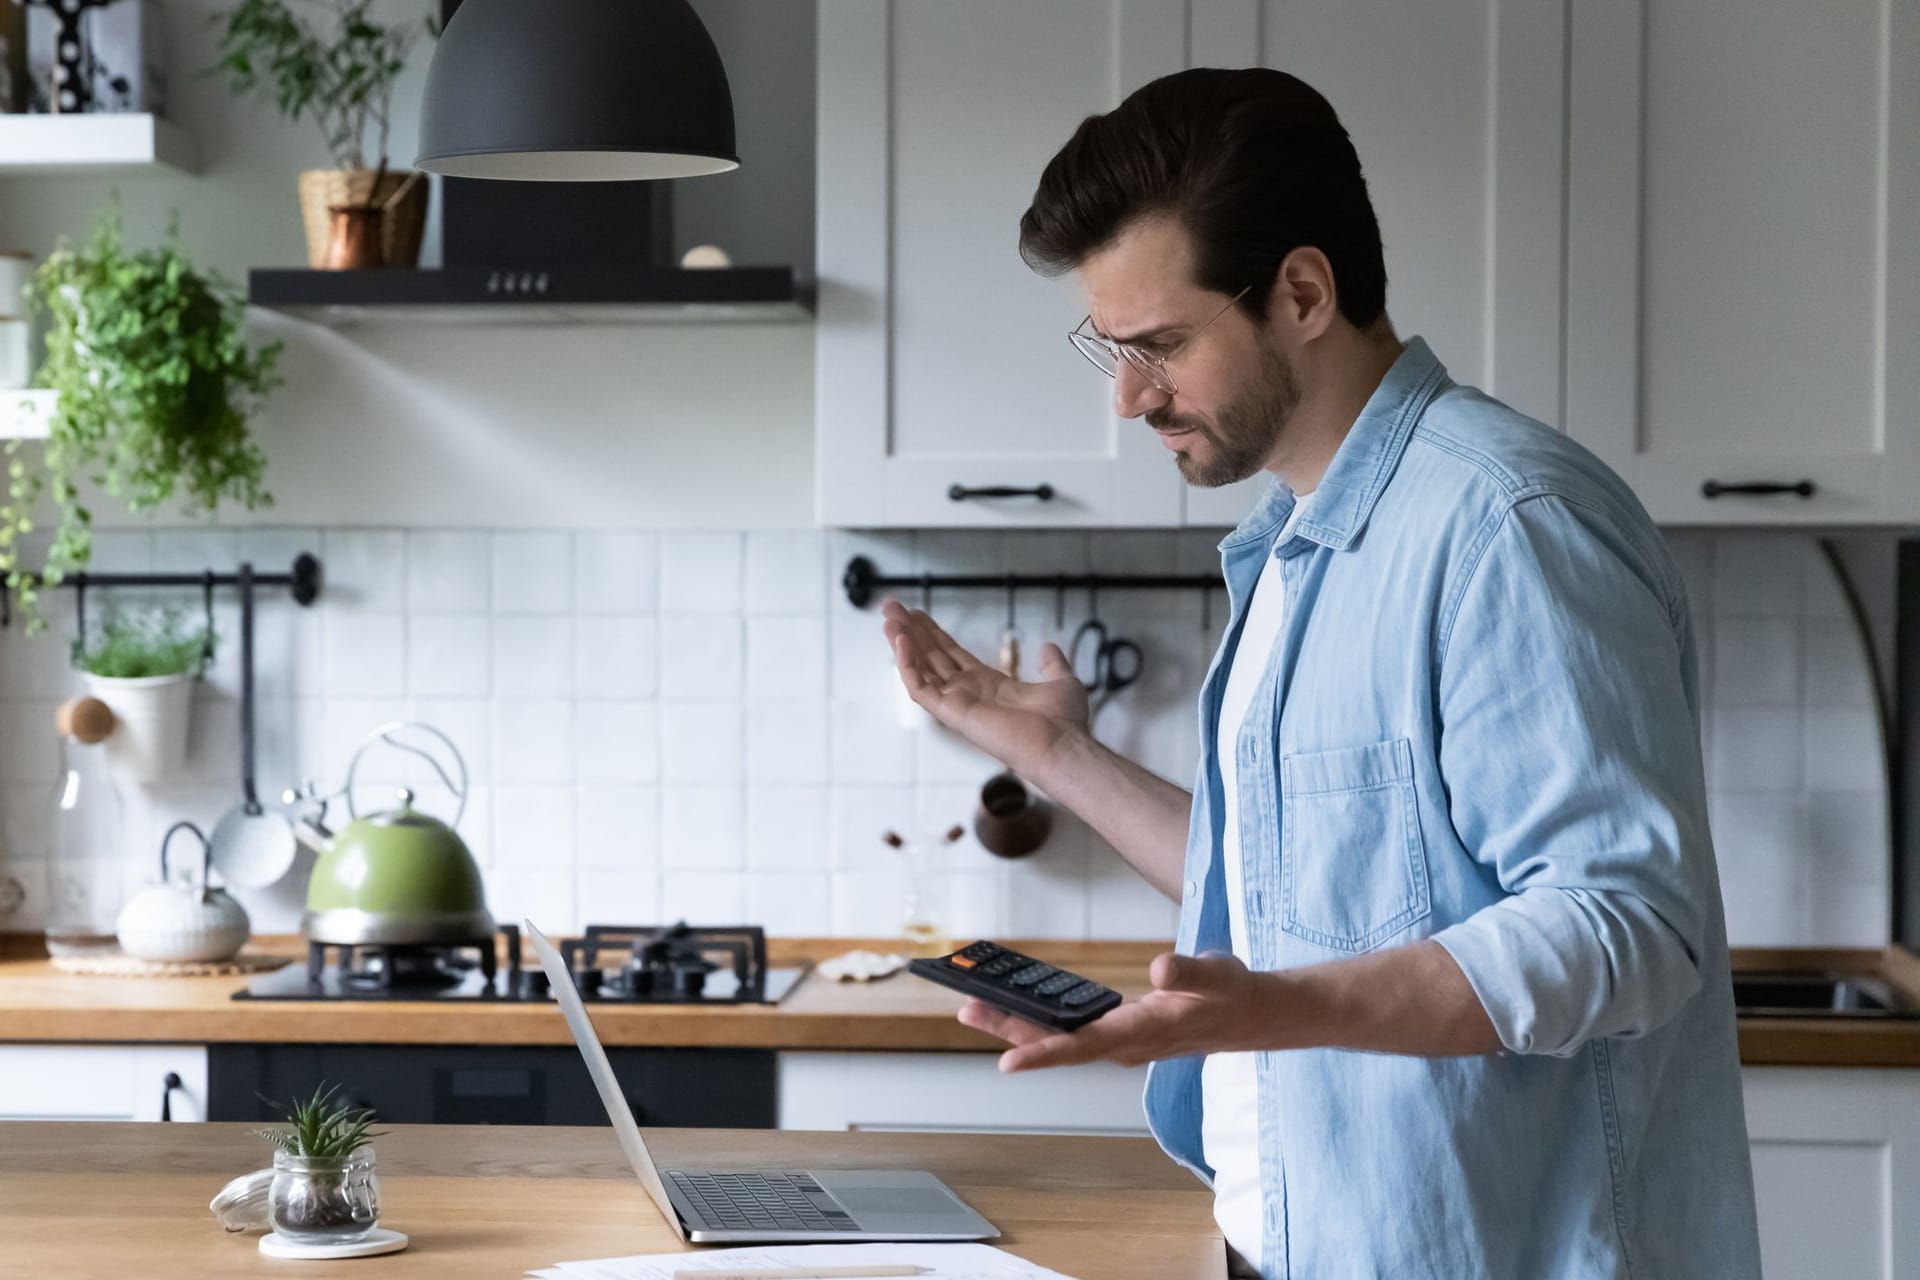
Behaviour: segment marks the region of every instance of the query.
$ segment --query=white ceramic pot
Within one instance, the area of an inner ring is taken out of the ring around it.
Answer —
[[[142,783],[158,782],[182,769],[187,752],[192,698],[192,675],[187,673],[165,676],[129,678],[97,676],[87,672],[83,678],[91,694],[107,704],[114,714],[116,727],[105,743],[109,763],[118,773]]]

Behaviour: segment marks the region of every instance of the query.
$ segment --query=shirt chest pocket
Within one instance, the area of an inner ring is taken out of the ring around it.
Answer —
[[[1353,952],[1369,951],[1430,912],[1429,876],[1418,822],[1410,740],[1401,739],[1364,746],[1285,755],[1281,767],[1282,815],[1281,901],[1283,930],[1294,937],[1332,949]]]

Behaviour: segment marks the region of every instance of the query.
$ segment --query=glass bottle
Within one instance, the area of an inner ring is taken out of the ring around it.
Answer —
[[[103,742],[113,729],[111,712],[95,699],[78,699],[63,706],[57,719],[60,762],[52,807],[52,857],[48,870],[49,896],[45,929],[48,952],[54,955],[95,954],[116,948],[115,925],[124,892],[124,802],[108,768]]]

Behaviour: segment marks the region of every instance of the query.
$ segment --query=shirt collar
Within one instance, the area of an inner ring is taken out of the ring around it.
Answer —
[[[1295,533],[1335,550],[1346,550],[1358,538],[1406,447],[1409,436],[1427,402],[1447,381],[1447,372],[1420,336],[1411,336],[1357,417],[1314,493],[1314,501],[1295,528]],[[1294,495],[1284,484],[1274,483],[1245,520],[1218,547],[1222,551],[1254,540],[1271,540],[1296,505]]]

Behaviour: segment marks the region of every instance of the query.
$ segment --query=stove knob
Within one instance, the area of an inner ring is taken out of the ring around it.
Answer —
[[[599,970],[594,967],[575,971],[573,975],[576,987],[583,996],[592,996],[598,993],[602,980],[602,976]]]
[[[550,993],[550,982],[544,969],[536,969],[521,973],[522,990],[528,995],[543,996]]]

